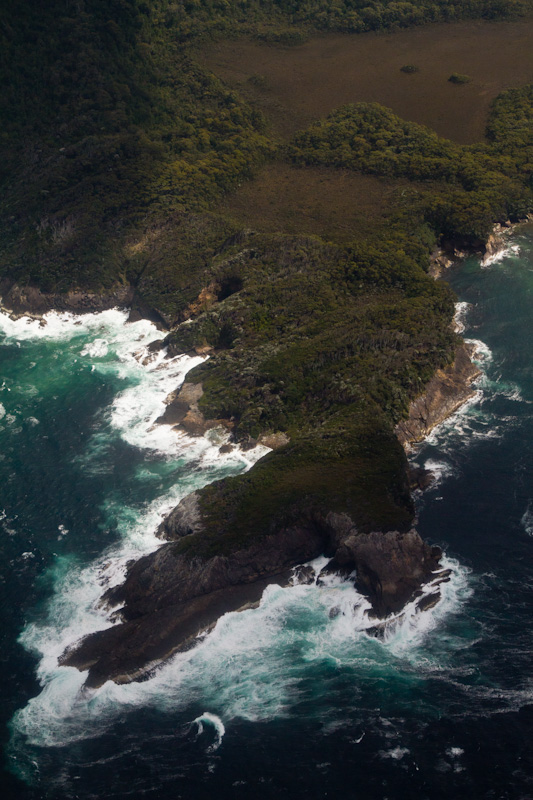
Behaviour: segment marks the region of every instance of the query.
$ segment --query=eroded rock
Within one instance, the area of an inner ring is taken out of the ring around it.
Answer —
[[[454,363],[448,367],[438,370],[426,387],[425,392],[410,405],[408,419],[400,421],[395,430],[400,441],[404,446],[411,443],[422,441],[434,427],[446,419],[475,394],[471,384],[480,375],[480,371],[471,360],[472,348],[462,344],[457,350]]]
[[[371,601],[375,615],[381,617],[401,609],[434,574],[440,558],[440,550],[424,543],[416,531],[359,533],[348,515],[331,512],[325,516],[315,513],[302,513],[297,521],[231,554],[202,557],[176,549],[176,542],[168,543],[129,566],[125,583],[107,591],[103,599],[110,607],[123,605],[117,613],[122,621],[119,625],[91,635],[63,654],[59,663],[89,670],[88,684],[96,686],[109,679],[121,682],[140,678],[158,662],[179,650],[194,646],[198,633],[209,629],[223,613],[256,604],[268,583],[289,583],[291,568],[312,560],[322,553],[335,555],[328,569],[344,576],[351,575],[357,586]],[[159,535],[174,539],[201,534],[203,523],[197,492],[180,503],[159,529]],[[313,582],[315,575],[311,567],[300,566],[296,572],[301,582]]]
[[[157,537],[171,541],[180,539],[184,537],[195,533],[201,529],[201,517],[198,500],[198,492],[193,492],[185,497],[164,520],[158,528],[156,532]]]

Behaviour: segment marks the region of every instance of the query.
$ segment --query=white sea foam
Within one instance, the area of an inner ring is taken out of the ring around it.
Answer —
[[[474,348],[472,357],[475,363],[477,363],[482,368],[486,367],[493,359],[493,353],[486,343],[478,339],[465,339],[466,343],[473,345]]]
[[[106,339],[97,338],[92,342],[83,348],[80,354],[82,356],[89,356],[93,358],[101,358],[106,356],[108,352],[109,343]]]
[[[443,460],[438,460],[433,458],[429,458],[424,463],[424,468],[429,471],[434,475],[434,479],[431,485],[431,488],[435,488],[441,484],[446,478],[453,474],[454,468],[450,462]]]
[[[196,703],[211,709],[195,720],[197,727],[212,725],[219,746],[226,724],[237,717],[250,720],[263,720],[289,715],[300,699],[301,685],[320,664],[339,666],[353,671],[393,667],[398,657],[424,668],[429,659],[422,647],[428,632],[444,622],[448,614],[457,610],[468,593],[467,570],[445,558],[444,565],[453,569],[450,582],[442,585],[442,600],[433,608],[421,612],[416,603],[409,604],[404,613],[388,620],[381,640],[367,635],[376,622],[368,618],[369,603],[350,582],[331,575],[320,585],[268,586],[257,609],[223,615],[210,634],[200,639],[195,649],[176,655],[142,683],[119,685],[109,682],[95,691],[82,688],[86,675],[71,667],[58,667],[58,657],[80,637],[113,624],[99,604],[102,591],[123,581],[127,562],[160,545],[154,533],[163,518],[185,494],[209,481],[212,475],[231,474],[248,467],[267,450],[261,447],[242,455],[238,450],[223,456],[218,452],[225,435],[216,431],[194,440],[173,431],[169,426],[154,426],[155,419],[163,412],[165,397],[180,384],[189,369],[202,359],[183,357],[168,359],[162,351],[151,353],[146,347],[160,334],[146,321],[126,325],[123,312],[114,311],[78,318],[71,315],[48,315],[47,323],[0,320],[10,335],[25,339],[47,336],[71,341],[77,356],[99,371],[117,373],[127,385],[112,403],[99,436],[94,437],[88,463],[109,436],[118,435],[133,446],[192,464],[185,479],[140,511],[115,508],[121,540],[90,565],[80,565],[74,558],[58,558],[53,576],[56,589],[45,621],[29,623],[20,638],[25,647],[39,656],[38,678],[43,690],[14,716],[14,734],[37,746],[58,746],[99,735],[128,709],[146,705],[183,710]],[[328,561],[323,558],[311,563],[317,574]],[[316,687],[326,697],[329,688]],[[86,340],[101,343],[92,349]],[[67,532],[59,526],[61,537]]]
[[[0,314],[0,327],[8,337],[16,337],[22,341],[44,337],[66,342],[72,352],[72,347],[97,370],[118,375],[128,386],[116,397],[105,419],[107,425],[91,441],[86,458],[98,465],[98,450],[117,434],[133,446],[157,452],[174,462],[184,460],[192,465],[188,475],[165,494],[139,512],[127,508],[111,509],[119,521],[120,543],[102,554],[101,558],[86,566],[79,565],[75,559],[58,559],[53,575],[56,592],[49,604],[48,620],[27,625],[20,638],[25,647],[40,656],[38,676],[44,691],[18,715],[22,727],[31,737],[37,735],[46,745],[85,737],[75,720],[82,706],[92,721],[95,710],[106,718],[106,692],[91,698],[81,689],[85,677],[75,669],[58,667],[58,656],[82,636],[112,625],[99,603],[103,590],[123,581],[127,563],[161,545],[154,533],[162,520],[185,495],[208,482],[215,469],[218,475],[235,473],[249,467],[269,449],[259,446],[245,454],[236,449],[225,455],[219,454],[219,448],[227,439],[225,432],[214,430],[206,437],[191,438],[176,432],[166,425],[154,425],[155,419],[164,412],[166,396],[180,385],[189,369],[201,362],[201,358],[177,357],[170,360],[162,350],[151,353],[147,346],[161,335],[147,320],[126,325],[126,314],[115,310],[79,317],[69,314],[48,314],[44,326],[39,321],[23,319],[14,321]],[[59,539],[69,533],[63,525],[58,525]],[[60,720],[64,728],[62,734],[56,727]]]
[[[99,735],[129,708],[150,705],[160,708],[185,709],[190,703],[201,702],[216,710],[195,719],[196,723],[212,724],[218,732],[216,745],[222,734],[221,719],[265,720],[290,715],[299,698],[301,681],[305,682],[317,667],[328,664],[365,673],[373,669],[382,669],[399,657],[414,664],[415,672],[428,668],[428,655],[421,646],[428,632],[443,622],[447,614],[458,610],[469,593],[467,571],[456,563],[445,559],[444,566],[452,568],[451,581],[442,585],[442,600],[432,609],[417,612],[416,604],[410,604],[403,616],[388,619],[386,633],[382,640],[369,637],[366,632],[376,623],[368,617],[369,602],[354,589],[352,582],[333,576],[322,585],[268,586],[258,609],[225,614],[209,635],[200,638],[195,649],[177,655],[165,664],[146,682],[121,685],[109,682],[97,690],[82,690],[85,675],[72,668],[58,668],[56,659],[66,643],[80,633],[79,622],[88,633],[88,620],[75,610],[98,594],[88,577],[83,583],[72,579],[73,571],[65,570],[68,584],[55,610],[54,622],[47,631],[27,629],[24,639],[26,645],[37,644],[42,655],[39,677],[45,688],[15,716],[15,730],[37,745],[58,745]],[[325,563],[325,559],[314,563],[317,570]],[[95,627],[103,627],[101,619],[95,621]],[[91,580],[97,584],[95,571]]]
[[[446,751],[446,755],[451,758],[457,758],[464,754],[464,750],[462,748],[456,747],[452,747],[447,750]]]
[[[482,418],[484,414],[476,408],[484,396],[482,389],[477,389],[472,397],[467,400],[456,412],[448,417],[441,423],[433,428],[429,435],[426,437],[425,442],[435,446],[439,446],[445,454],[449,448],[445,446],[445,442],[450,442],[454,439],[458,438],[464,442],[468,442],[472,440],[474,433],[473,426],[474,412],[477,411],[477,417]]]
[[[4,406],[0,402],[0,419],[4,418],[6,414],[6,410]]]
[[[193,724],[196,724],[198,729],[198,737],[204,732],[204,726],[207,725],[214,730],[216,737],[214,742],[207,748],[207,752],[213,752],[219,748],[222,742],[223,737],[225,733],[225,727],[221,719],[216,715],[209,712],[203,712],[203,714],[195,719]]]
[[[467,302],[459,302],[455,304],[455,312],[453,322],[455,332],[459,333],[463,333],[466,328],[467,322],[467,317],[470,310],[472,306]]]
[[[525,530],[528,535],[533,536],[533,505],[531,500],[530,500],[524,513],[521,519],[521,523]]]
[[[407,604],[400,614],[392,616],[386,620],[384,635],[384,642],[395,655],[410,659],[414,648],[421,645],[429,633],[441,624],[449,614],[457,612],[462,605],[472,595],[472,590],[469,580],[470,570],[460,564],[454,559],[444,556],[441,560],[441,570],[451,570],[449,582],[439,583],[439,570],[436,574],[434,581],[429,582],[422,587],[421,599],[431,595],[439,588],[441,597],[436,606],[422,612],[419,607],[419,598]],[[415,659],[419,657],[417,652]]]
[[[520,252],[520,245],[516,244],[509,244],[508,246],[504,247],[493,255],[483,257],[481,260],[481,265],[483,268],[487,268],[493,265],[509,258],[518,256]]]
[[[398,761],[402,759],[411,752],[408,748],[398,746],[387,751],[380,751],[379,754],[382,758],[390,758]]]
[[[17,343],[36,339],[69,340],[76,336],[104,331],[118,332],[127,320],[127,312],[115,309],[83,315],[78,315],[68,312],[48,312],[40,320],[27,317],[13,320],[5,313],[0,313],[0,331],[10,341]],[[161,337],[154,325],[144,322],[132,323],[145,329],[152,327],[152,339]]]

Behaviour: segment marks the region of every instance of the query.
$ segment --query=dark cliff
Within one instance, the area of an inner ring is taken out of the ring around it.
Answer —
[[[174,544],[167,544],[131,566],[124,584],[107,592],[103,599],[111,606],[124,603],[119,612],[121,623],[114,627],[88,636],[62,656],[61,664],[89,670],[87,685],[97,686],[109,679],[124,683],[142,677],[159,662],[176,652],[193,646],[199,634],[210,629],[221,615],[258,602],[268,582],[287,583],[290,568],[326,552],[334,557],[326,571],[348,576],[357,570],[356,585],[371,600],[376,617],[381,617],[400,610],[433,575],[439,566],[440,550],[423,543],[416,531],[361,534],[347,515],[330,513],[326,517],[310,514],[303,516],[291,527],[280,530],[245,549],[239,550],[228,556],[215,556],[206,559],[178,553]],[[169,532],[176,526],[178,535],[183,533],[179,505]],[[187,530],[189,525],[190,509],[186,501],[182,506]]]

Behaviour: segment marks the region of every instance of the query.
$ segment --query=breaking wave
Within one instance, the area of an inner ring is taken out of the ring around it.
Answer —
[[[206,725],[214,730],[215,738],[214,742],[208,746],[206,752],[213,752],[219,748],[222,742],[222,739],[225,733],[225,727],[221,719],[217,716],[208,712],[203,712],[203,714],[195,719],[193,724],[196,724],[198,729],[197,736],[201,736]]]

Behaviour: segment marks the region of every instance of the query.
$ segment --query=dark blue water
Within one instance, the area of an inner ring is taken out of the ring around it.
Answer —
[[[220,459],[217,442],[193,445],[150,430],[159,403],[186,368],[144,367],[131,355],[156,334],[128,329],[118,317],[101,325],[65,323],[55,336],[8,326],[0,337],[0,401],[6,413],[0,421],[0,449],[3,645],[0,655],[5,731],[7,796],[65,798],[127,797],[174,798],[330,797],[371,798],[527,798],[533,796],[533,688],[531,684],[533,555],[533,236],[525,231],[514,234],[515,251],[483,270],[474,258],[453,269],[449,278],[461,301],[466,337],[480,341],[478,357],[484,372],[477,401],[439,429],[412,458],[435,469],[439,482],[419,499],[419,530],[426,539],[443,545],[455,573],[441,604],[433,611],[411,616],[382,642],[370,639],[361,631],[362,600],[347,586],[270,588],[259,610],[226,616],[198,648],[175,659],[147,682],[120,687],[110,684],[91,694],[82,690],[83,677],[76,670],[57,668],[57,654],[76,636],[107,624],[96,602],[105,584],[119,580],[124,560],[154,547],[153,530],[166,508],[197,485],[247,466],[240,458]],[[347,612],[330,621],[328,610],[338,604]]]

